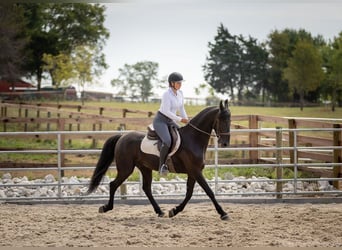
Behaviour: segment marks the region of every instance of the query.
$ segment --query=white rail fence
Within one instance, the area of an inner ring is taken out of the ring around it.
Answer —
[[[275,135],[272,146],[244,147],[219,148],[215,137],[213,146],[208,148],[208,152],[214,155],[212,163],[205,166],[214,170],[214,177],[208,181],[216,196],[226,199],[237,197],[244,199],[250,199],[254,197],[265,197],[279,199],[287,197],[338,197],[342,195],[342,190],[333,185],[342,181],[341,174],[331,177],[301,177],[299,173],[299,167],[321,168],[332,172],[336,170],[340,171],[342,162],[334,162],[314,161],[310,159],[302,159],[298,157],[299,152],[323,152],[332,156],[337,153],[341,156],[342,146],[300,146],[296,144],[299,133],[333,133],[338,130],[341,134],[341,128],[297,129],[283,129],[279,128],[269,129],[232,129],[230,134],[273,132]],[[13,154],[47,154],[56,157],[57,166],[48,168],[38,167],[4,167],[0,168],[0,202],[38,201],[61,201],[66,202],[79,201],[83,202],[108,199],[108,185],[112,178],[106,176],[95,194],[85,195],[90,178],[75,177],[69,178],[63,176],[64,171],[73,170],[93,170],[94,166],[90,167],[81,165],[70,167],[63,166],[63,156],[67,154],[97,155],[101,153],[101,149],[64,149],[64,136],[71,135],[111,135],[121,133],[126,133],[130,131],[57,131],[53,132],[0,132],[1,141],[10,136],[14,139],[23,136],[49,135],[55,137],[57,149],[5,150],[0,150],[0,157],[9,156]],[[186,177],[176,177],[171,180],[162,179],[153,181],[152,188],[154,195],[160,199],[167,198],[180,199],[184,197],[186,190]],[[138,181],[126,181],[116,193],[115,199],[145,199],[145,195],[142,190],[142,175]],[[229,154],[233,155],[238,152],[244,152],[257,151],[262,162],[248,163],[220,164],[220,154]],[[239,168],[270,168],[276,172],[276,178],[256,177],[246,178],[242,176],[235,176],[229,174],[230,170]],[[48,177],[33,180],[23,177],[12,178],[10,173],[14,173],[20,171],[45,171]],[[290,147],[285,145],[283,135],[293,133],[294,145]],[[293,173],[293,178],[283,178],[283,168],[291,169]],[[204,192],[196,185],[193,197],[205,197]],[[284,152],[293,152],[293,160],[284,156]],[[57,176],[53,176],[48,172],[57,172]],[[114,165],[109,169],[116,169]],[[43,192],[36,191],[43,188]],[[223,176],[221,169],[225,170]]]

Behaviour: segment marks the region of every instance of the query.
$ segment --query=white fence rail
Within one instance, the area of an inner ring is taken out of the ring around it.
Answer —
[[[208,181],[217,196],[223,198],[237,197],[247,199],[254,197],[282,198],[289,197],[310,197],[341,196],[342,191],[333,187],[332,182],[342,182],[341,176],[336,177],[312,178],[303,178],[299,176],[299,167],[306,167],[332,169],[341,166],[342,162],[315,162],[308,159],[301,161],[297,156],[300,151],[323,152],[333,154],[335,150],[342,151],[342,146],[297,146],[297,137],[299,132],[321,133],[325,132],[332,133],[341,129],[328,128],[312,129],[278,129],[243,129],[231,130],[231,134],[238,133],[251,133],[274,132],[280,139],[280,143],[267,147],[240,147],[218,148],[216,139],[213,147],[208,147],[208,152],[214,152],[213,164],[209,164],[205,166],[214,170],[214,177]],[[0,184],[0,202],[33,201],[84,201],[108,199],[108,184],[111,178],[105,178],[100,187],[100,191],[91,195],[84,195],[90,178],[69,178],[63,177],[63,171],[74,170],[93,170],[94,167],[85,166],[69,167],[62,166],[62,156],[66,154],[98,154],[102,151],[98,149],[64,149],[63,135],[89,135],[100,134],[108,136],[119,133],[126,133],[130,131],[57,131],[53,132],[1,132],[0,137],[12,135],[14,139],[23,136],[46,135],[55,136],[57,149],[41,150],[42,149],[0,151],[0,156],[15,154],[52,154],[56,156],[57,167],[44,168],[40,167],[27,167],[23,168],[13,167],[6,167],[0,168],[0,174],[2,178]],[[168,180],[153,181],[152,186],[154,196],[161,198],[183,198],[186,191],[186,177],[177,177],[173,180]],[[269,162],[241,164],[219,164],[219,155],[223,153],[247,152],[256,150],[261,156],[261,152],[273,151],[274,157],[260,157]],[[142,180],[141,175],[139,181],[126,181],[116,194],[115,199],[145,199],[142,189]],[[254,177],[249,178],[232,176],[228,171],[234,168],[271,168],[278,172],[276,178]],[[25,178],[13,178],[7,173],[14,173],[18,171],[36,171],[57,172],[56,178],[48,179],[29,180]],[[293,133],[294,141],[294,147],[282,146],[282,133]],[[293,151],[294,161],[289,163],[281,153],[286,151]],[[290,168],[293,172],[293,178],[283,178],[281,171],[285,168]],[[201,197],[205,196],[204,192],[196,184],[194,197]],[[223,176],[219,173],[221,168],[227,170]],[[43,192],[36,191],[43,188]],[[115,165],[110,168],[115,170]]]

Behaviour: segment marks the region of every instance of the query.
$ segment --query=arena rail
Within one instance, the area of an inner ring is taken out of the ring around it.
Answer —
[[[213,135],[214,145],[208,148],[208,152],[214,154],[214,161],[205,167],[214,169],[214,178],[208,181],[217,196],[226,199],[237,197],[248,200],[252,197],[265,197],[279,199],[291,197],[340,197],[342,193],[340,185],[342,181],[342,161],[341,128],[302,128],[298,129],[276,128],[264,128],[260,129],[232,129],[230,134],[245,133],[276,134],[273,146],[250,145],[246,147],[240,146],[225,148],[218,147],[217,138]],[[57,149],[5,150],[0,151],[0,155],[21,154],[54,154],[57,158],[57,166],[48,168],[16,168],[10,167],[0,168],[0,175],[4,176],[5,173],[13,173],[17,171],[57,171],[56,181],[48,182],[42,180],[31,182],[0,182],[0,190],[29,188],[50,187],[57,189],[55,195],[27,196],[13,195],[9,197],[0,194],[0,202],[38,201],[63,202],[85,202],[107,199],[109,194],[105,193],[86,195],[81,191],[86,189],[88,182],[64,182],[63,175],[64,171],[73,170],[93,170],[94,166],[87,166],[67,167],[63,166],[63,154],[100,154],[101,149],[64,149],[65,136],[74,134],[81,135],[103,135],[123,134],[130,131],[57,131],[37,132],[0,132],[0,137],[17,136],[24,136],[47,135],[54,137],[57,143]],[[219,173],[220,169],[232,169],[235,168],[272,168],[275,172],[275,178],[255,177],[249,178],[228,176],[224,179]],[[297,145],[299,134],[304,132],[315,133],[333,133],[337,145],[323,146],[303,146]],[[176,185],[178,192],[174,192],[176,188],[171,188],[173,192],[160,191],[154,192],[154,196],[161,198],[167,198],[180,199],[184,197],[186,188],[186,180],[178,178],[174,180],[167,180],[153,181],[152,188],[156,186],[169,186]],[[220,154],[233,153],[237,151],[244,152],[257,152],[262,160],[258,162],[221,164],[219,160]],[[145,199],[142,189],[142,180],[141,175],[139,181],[125,181],[120,190],[120,194],[116,194],[115,199]],[[301,167],[330,169],[333,174],[329,177],[300,177],[299,172]],[[328,162],[299,157],[301,152],[318,152],[323,152],[332,159]],[[293,178],[283,178],[283,171],[286,167],[293,170]],[[73,186],[78,186],[77,194],[66,194],[63,190],[67,188],[72,189]],[[198,187],[194,192],[194,197],[205,197],[204,192]],[[292,137],[293,144],[283,145],[287,142],[284,135]],[[101,185],[105,190],[108,185],[110,178],[106,178]],[[131,193],[127,192],[129,186],[135,186],[135,192]],[[312,186],[306,190],[303,186]],[[318,183],[325,183],[319,187]],[[115,169],[114,164],[110,169]],[[271,152],[272,156],[265,152]],[[267,185],[267,189],[261,188]]]

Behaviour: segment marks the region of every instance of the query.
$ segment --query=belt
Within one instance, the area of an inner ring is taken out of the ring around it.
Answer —
[[[158,110],[158,114],[171,121],[173,120],[161,112],[159,111]]]

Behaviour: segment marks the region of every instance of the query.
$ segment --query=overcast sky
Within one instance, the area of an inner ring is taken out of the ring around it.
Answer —
[[[314,36],[321,34],[327,39],[331,39],[336,36],[342,31],[342,1],[338,0],[136,0],[109,3],[105,4],[107,8],[105,26],[109,29],[110,37],[104,50],[109,68],[99,80],[103,85],[103,90],[116,92],[110,87],[110,80],[118,76],[118,71],[125,63],[130,64],[146,60],[159,63],[159,79],[173,71],[180,71],[186,80],[182,87],[185,97],[195,97],[194,88],[205,82],[202,70],[208,51],[208,42],[213,41],[217,32],[217,28],[221,23],[234,35],[252,36],[261,42],[266,40],[271,31],[288,28],[297,29],[303,28]],[[200,96],[206,96],[205,92]]]

